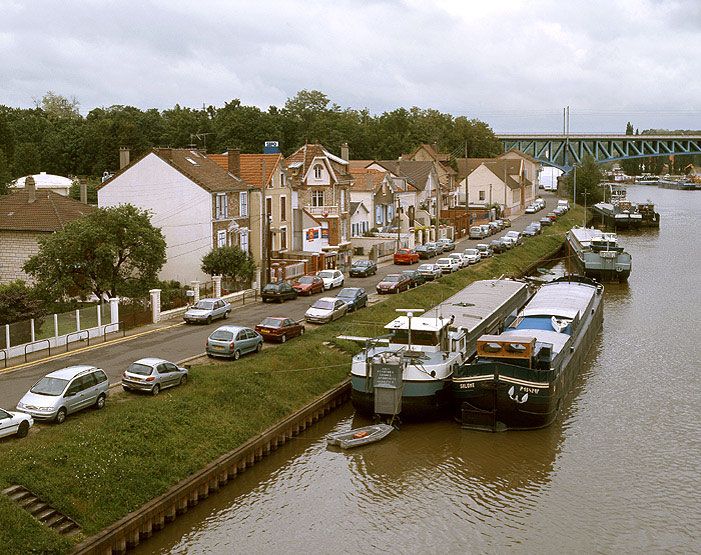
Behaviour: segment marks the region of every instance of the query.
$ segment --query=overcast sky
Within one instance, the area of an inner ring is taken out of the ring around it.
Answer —
[[[318,89],[342,107],[367,108],[375,114],[401,107],[417,106],[485,120],[497,132],[562,131],[562,107],[570,105],[570,131],[624,131],[628,119],[638,128],[701,129],[701,0],[463,0],[369,0],[212,1],[0,0],[0,104],[28,108],[47,91],[78,99],[83,115],[95,107],[119,104],[148,108],[219,106],[232,99],[264,109],[281,105],[301,89]]]

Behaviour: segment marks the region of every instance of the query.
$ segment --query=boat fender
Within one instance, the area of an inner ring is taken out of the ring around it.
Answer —
[[[353,438],[356,439],[358,439],[366,437],[368,434],[368,432],[366,431],[361,431],[354,434],[353,433]]]

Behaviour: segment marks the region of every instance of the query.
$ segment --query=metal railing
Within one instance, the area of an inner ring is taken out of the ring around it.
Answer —
[[[49,356],[51,356],[51,344],[49,339],[42,339],[35,341],[24,345],[24,361],[27,362],[27,351],[28,347],[33,346],[40,343],[45,342],[47,343],[48,347]],[[34,352],[34,350],[31,351]]]
[[[90,335],[88,330],[77,330],[79,331],[68,333],[70,334],[66,334],[66,352],[68,352],[69,348],[70,341],[69,340],[70,337],[75,335],[76,336],[78,341],[82,339],[80,339],[81,334],[86,334],[87,344],[89,347],[90,343]]]

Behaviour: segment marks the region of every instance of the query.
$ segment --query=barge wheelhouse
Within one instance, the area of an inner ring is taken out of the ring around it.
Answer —
[[[464,428],[496,431],[540,428],[549,425],[556,416],[563,398],[570,390],[586,355],[601,327],[603,318],[602,286],[593,280],[576,275],[557,279],[541,287],[508,329],[497,335],[484,335],[477,341],[477,358],[472,362],[460,366],[453,375],[453,393],[456,418]]]
[[[628,279],[632,268],[632,257],[619,244],[615,233],[604,232],[594,228],[577,228],[570,229],[567,234],[567,240],[579,272],[585,276],[602,281],[624,281]]]

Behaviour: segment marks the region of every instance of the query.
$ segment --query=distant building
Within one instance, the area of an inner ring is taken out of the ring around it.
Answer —
[[[45,171],[31,176],[34,180],[36,190],[51,190],[54,192],[63,196],[68,196],[73,183],[72,179],[58,175],[48,174]],[[25,187],[25,180],[30,176],[25,176],[17,179],[9,185],[12,188],[16,188],[21,189]]]

